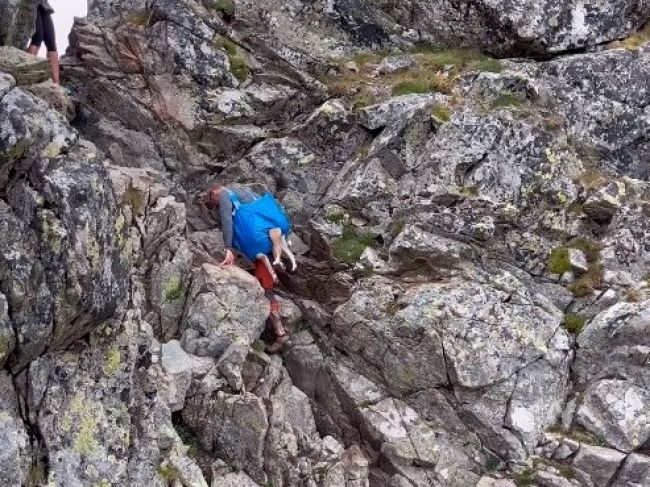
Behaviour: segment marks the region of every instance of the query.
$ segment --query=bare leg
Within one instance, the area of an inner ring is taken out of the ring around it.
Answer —
[[[282,250],[282,243],[281,239],[282,237],[280,228],[274,228],[269,231],[269,237],[273,245],[273,256],[274,258],[273,265],[277,265],[281,262]]]
[[[267,346],[267,351],[270,353],[276,353],[280,351],[288,340],[288,336],[281,320],[279,304],[276,299],[275,294],[272,290],[267,290],[265,294],[271,305],[271,312],[269,318],[274,333],[276,338],[272,344]]]
[[[47,53],[47,57],[49,61],[51,69],[52,75],[52,79],[55,84],[60,84],[60,71],[59,56],[57,51],[52,51]]]
[[[257,257],[258,260],[261,260],[271,276],[272,276],[274,282],[277,283],[278,281],[277,275],[274,270],[272,265],[271,264],[269,259],[266,255],[262,254],[258,254]]]
[[[281,241],[282,247],[282,251],[286,257],[290,260],[291,264],[291,270],[292,272],[296,270],[297,269],[297,265],[295,257],[289,246],[285,236],[282,236]]]

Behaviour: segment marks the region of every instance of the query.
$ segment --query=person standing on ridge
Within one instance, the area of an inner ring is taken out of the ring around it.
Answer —
[[[56,44],[56,38],[52,15],[54,11],[47,0],[38,0],[35,27],[35,31],[27,51],[30,54],[37,55],[43,42],[45,42],[47,53],[47,58],[51,66],[52,78],[54,83],[59,84],[60,80],[60,74],[59,57]]]
[[[235,204],[247,205],[261,200],[260,196],[247,188],[230,188],[220,185],[216,185],[209,190],[207,196],[207,203],[210,208],[218,208],[226,253],[222,266],[235,265],[236,259],[234,251],[235,247],[234,243],[239,237],[240,241],[244,236],[235,236],[234,216]],[[269,317],[270,324],[275,335],[275,341],[267,347],[268,352],[275,353],[280,351],[289,338],[283,325],[280,315],[280,305],[274,292],[275,281],[274,277],[267,267],[262,259],[256,259],[249,255],[255,266],[254,274],[260,283],[270,304],[271,311]]]

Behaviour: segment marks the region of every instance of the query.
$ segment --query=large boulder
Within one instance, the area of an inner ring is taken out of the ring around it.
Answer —
[[[269,304],[258,281],[251,275],[235,266],[219,267],[205,263],[194,276],[188,298],[188,302],[182,326],[183,330],[182,346],[190,352],[200,356],[211,356],[216,359],[220,357],[230,345],[237,343],[249,345],[258,338],[264,327],[264,323],[269,311]]]
[[[444,0],[414,0],[389,8],[388,13],[393,17],[387,17],[371,2],[355,0],[342,0],[334,3],[334,9],[345,21],[345,25],[361,40],[369,43],[388,40],[389,36],[399,34],[405,27],[417,30],[423,40],[452,45],[462,44],[487,49],[497,53],[515,53],[536,54],[553,53],[591,46],[624,37],[640,28],[650,15],[648,4],[622,0],[603,2],[589,1],[573,4],[556,1],[542,3],[525,0],[491,0],[452,2]]]
[[[333,317],[332,328],[336,345],[343,350],[371,377],[377,377],[394,394],[403,396],[434,387],[453,386],[466,414],[475,422],[484,440],[504,456],[523,455],[523,450],[532,451],[538,435],[554,422],[562,407],[567,388],[570,347],[567,335],[561,328],[562,315],[550,302],[538,295],[533,295],[512,275],[502,272],[494,275],[473,274],[441,283],[414,286],[407,290],[382,278],[371,279],[355,292],[350,301],[338,308]],[[424,409],[426,402],[417,405]],[[517,431],[517,438],[510,432]]]
[[[13,76],[19,86],[42,82],[48,80],[50,76],[50,68],[47,61],[28,54],[20,49],[12,47],[4,47],[0,46],[0,71],[3,71]]]
[[[578,423],[603,439],[610,445],[622,451],[629,452],[643,447],[650,437],[648,404],[649,400],[650,375],[644,365],[648,355],[647,331],[650,324],[648,312],[649,300],[634,303],[622,302],[605,310],[592,320],[578,339],[579,348],[574,366],[578,380],[587,387],[575,419]]]
[[[0,100],[0,111],[3,115],[0,142],[0,158],[3,162],[1,184],[6,200],[0,203],[0,225],[6,237],[0,241],[0,273],[3,277],[0,287],[7,300],[13,328],[18,331],[16,347],[9,366],[18,371],[46,349],[57,350],[86,334],[99,323],[113,316],[124,302],[128,285],[129,262],[124,253],[124,235],[111,186],[106,171],[93,147],[82,141],[77,141],[77,135],[53,109],[19,89],[13,89]],[[32,123],[26,124],[22,121],[25,116],[31,117]]]
[[[26,376],[30,419],[40,432],[43,447],[50,462],[47,478],[41,481],[67,485],[93,485],[109,483],[116,486],[139,485],[168,485],[170,472],[184,485],[207,486],[199,469],[183,452],[183,446],[171,422],[171,412],[158,392],[159,382],[162,377],[150,326],[139,319],[136,312],[130,311],[124,320],[107,325],[90,336],[90,346],[79,343],[74,354],[67,352],[46,354],[31,364]]]
[[[346,484],[346,479],[356,482],[349,485],[367,486],[367,465],[362,453],[352,448],[347,451],[337,440],[330,436],[323,437],[319,434],[309,398],[293,385],[279,359],[270,358],[264,354],[252,351],[248,356],[243,373],[247,393],[233,394],[223,378],[213,371],[191,388],[182,415],[184,424],[195,433],[202,447],[237,470],[242,470],[256,483],[288,487],[306,482],[319,487],[332,487]],[[226,480],[220,479],[216,485],[221,485]],[[250,482],[244,476],[243,485]]]

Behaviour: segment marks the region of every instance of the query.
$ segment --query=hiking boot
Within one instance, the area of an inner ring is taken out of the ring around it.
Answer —
[[[289,339],[289,335],[284,335],[277,337],[275,341],[271,344],[266,346],[266,351],[269,353],[277,353],[281,351],[282,350]]]
[[[283,325],[279,312],[273,310],[269,316],[271,327],[276,337],[286,336],[286,331]]]

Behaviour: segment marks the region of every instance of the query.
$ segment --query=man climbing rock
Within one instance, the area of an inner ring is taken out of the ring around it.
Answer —
[[[215,185],[208,191],[207,202],[210,208],[218,209],[226,252],[225,258],[221,265],[226,266],[236,264],[236,260],[234,242],[236,237],[233,219],[234,211],[233,199],[243,204],[250,204],[261,197],[248,188],[238,187],[227,188],[221,185]],[[283,325],[280,315],[280,305],[274,290],[275,282],[274,277],[262,259],[254,259],[255,268],[254,273],[261,285],[270,304],[271,311],[269,316],[269,320],[272,330],[275,335],[275,341],[267,347],[267,351],[274,353],[280,351],[289,338]]]

